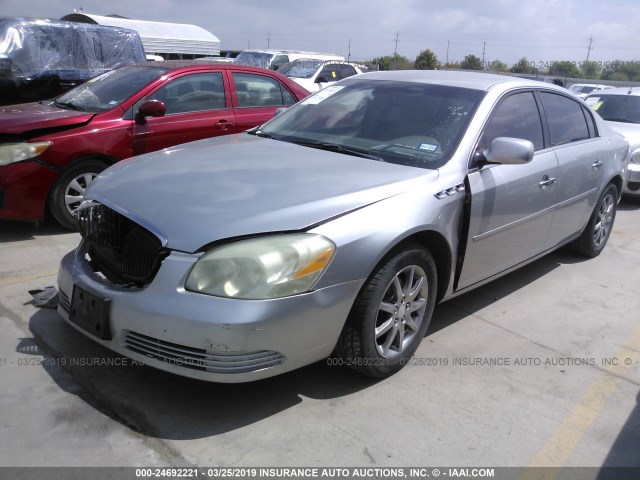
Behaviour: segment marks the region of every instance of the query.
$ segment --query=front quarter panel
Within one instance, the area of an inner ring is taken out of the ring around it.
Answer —
[[[440,236],[448,246],[448,258],[440,259],[443,265],[455,265],[455,254],[458,242],[458,231],[464,204],[464,191],[437,200],[435,193],[442,190],[442,181],[435,181],[425,178],[417,182],[411,190],[355,211],[314,228],[311,232],[321,234],[332,240],[338,246],[330,265],[314,288],[320,288],[369,277],[383,258],[392,250],[404,241],[411,239],[424,244],[424,233],[434,233]],[[446,271],[442,278],[452,278],[451,271]]]

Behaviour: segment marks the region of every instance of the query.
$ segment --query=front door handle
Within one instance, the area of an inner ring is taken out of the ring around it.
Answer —
[[[602,160],[596,159],[592,165],[593,168],[596,169],[597,169],[603,165],[603,162],[601,161]]]
[[[215,124],[215,127],[220,128],[218,129],[226,130],[230,128],[234,127],[234,123],[230,121],[224,119],[219,121]]]
[[[551,178],[545,175],[543,178],[543,180],[539,183],[539,187],[543,190],[547,189],[550,186],[556,182],[556,178]]]

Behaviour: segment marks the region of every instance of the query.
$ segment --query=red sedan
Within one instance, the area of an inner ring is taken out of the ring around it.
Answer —
[[[239,132],[263,123],[273,117],[277,109],[291,105],[310,94],[303,88],[277,72],[256,68],[225,64],[201,64],[167,61],[123,67],[103,74],[50,101],[10,106],[0,109],[0,219],[43,221],[47,209],[59,223],[70,229],[75,228],[74,212],[80,204],[85,189],[100,172],[115,162],[136,155],[195,140]]]

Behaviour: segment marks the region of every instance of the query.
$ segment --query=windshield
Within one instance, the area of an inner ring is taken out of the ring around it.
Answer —
[[[364,157],[409,166],[432,169],[441,167],[450,159],[458,145],[477,106],[484,95],[484,91],[422,83],[357,79],[348,79],[325,89],[304,100],[264,125],[256,134],[279,140],[350,154],[358,153]]]
[[[266,53],[258,52],[251,52],[243,51],[235,58],[234,63],[245,66],[254,66],[264,68],[268,68],[273,56],[274,55]]]
[[[150,83],[168,72],[171,69],[165,68],[142,66],[130,66],[109,71],[78,86],[57,98],[54,103],[61,107],[97,113],[109,110],[120,104]]]
[[[593,92],[596,88],[596,86],[586,85],[574,85],[570,87],[570,91],[574,93],[581,93],[585,94]]]
[[[291,78],[311,78],[316,73],[318,69],[324,62],[320,60],[300,59],[280,67],[279,72]]]
[[[632,95],[593,95],[586,98],[585,102],[605,120],[609,121],[629,123],[640,123],[640,96]]]

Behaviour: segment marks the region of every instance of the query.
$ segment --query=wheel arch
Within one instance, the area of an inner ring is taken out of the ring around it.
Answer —
[[[119,159],[100,153],[93,153],[89,154],[85,154],[77,157],[73,160],[63,167],[62,171],[64,171],[75,166],[79,162],[89,160],[97,160],[106,163],[110,166],[116,163]]]
[[[437,231],[431,230],[426,230],[414,233],[402,239],[385,253],[374,269],[375,272],[383,262],[384,263],[388,257],[393,255],[411,245],[418,245],[426,249],[431,253],[436,267],[438,283],[438,287],[436,301],[440,301],[446,293],[451,279],[453,258],[451,247],[443,235]]]
[[[616,186],[618,193],[618,200],[620,200],[622,196],[622,191],[624,182],[622,176],[618,175],[616,175],[606,184],[604,190],[603,188],[603,192],[608,186],[612,184]]]
[[[83,161],[92,160],[97,160],[103,162],[109,166],[114,164],[119,160],[115,158],[104,154],[97,153],[87,154],[77,157],[68,163],[63,167],[59,169],[58,173],[58,177],[55,182],[51,186],[47,194],[46,205],[47,210],[51,201],[51,196],[55,186],[60,178],[64,173],[70,169],[75,167],[79,163]]]
[[[66,175],[73,169],[87,161],[96,161],[104,164],[107,168],[117,162],[118,160],[112,157],[102,154],[87,154],[78,157],[64,166],[58,173],[58,177],[51,185],[47,194],[44,209],[45,215],[50,215],[59,223],[67,228],[71,228],[62,218],[64,215],[60,212],[61,207],[56,205],[56,196],[59,189],[62,188],[61,184]]]

